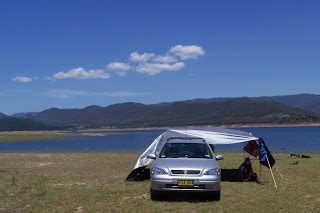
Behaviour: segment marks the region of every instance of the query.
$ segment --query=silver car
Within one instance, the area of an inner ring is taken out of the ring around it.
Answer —
[[[213,195],[218,201],[220,197],[221,170],[217,161],[225,158],[221,155],[214,156],[213,146],[207,144],[204,140],[192,138],[190,139],[182,138],[180,139],[169,139],[163,146],[163,147],[157,156],[153,154],[148,155],[148,158],[154,159],[154,161],[150,168],[150,189],[151,199],[158,199],[161,192],[168,191],[203,192],[208,192]]]

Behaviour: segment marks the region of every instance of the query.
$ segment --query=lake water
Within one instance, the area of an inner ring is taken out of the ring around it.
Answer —
[[[0,152],[122,152],[133,151],[142,152],[151,144],[156,137],[160,135],[163,131],[159,130],[154,130],[150,131],[122,132],[107,136],[90,136],[70,137],[46,140],[19,142],[6,142],[0,143]],[[292,152],[320,152],[320,127],[274,127],[272,128],[243,128],[238,130],[250,132],[257,137],[263,137],[268,146],[271,151]],[[239,151],[243,149],[243,144],[238,144],[234,145],[222,145],[216,146],[216,152],[223,151]]]

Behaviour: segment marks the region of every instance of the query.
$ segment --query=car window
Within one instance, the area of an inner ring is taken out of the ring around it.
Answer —
[[[160,153],[160,158],[213,158],[212,153],[209,148],[207,144],[203,143],[197,143],[188,142],[184,143],[166,143]]]

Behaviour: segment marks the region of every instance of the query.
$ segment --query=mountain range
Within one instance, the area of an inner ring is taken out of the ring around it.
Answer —
[[[106,107],[102,107],[94,105],[81,109],[64,109],[52,108],[41,112],[21,113],[12,116],[20,119],[29,119],[51,126],[58,126],[61,128],[87,128],[116,127],[120,128],[125,127],[144,127],[167,126],[207,125],[239,124],[284,123],[320,122],[320,95],[304,94],[299,95],[240,98],[223,98],[200,99],[172,102],[167,102],[156,104],[147,105],[133,102],[111,105]]]
[[[301,108],[315,113],[320,114],[320,95],[310,94],[298,94],[296,95],[272,96],[249,97],[248,98],[253,100],[264,101],[276,101],[289,106]],[[182,101],[188,103],[192,102],[201,103],[219,102],[228,100],[232,99],[236,99],[235,98],[231,98],[220,97],[216,98],[202,99],[197,99]],[[172,102],[163,102],[165,103],[160,103],[163,105],[169,104]]]
[[[19,118],[8,116],[2,113],[0,113],[0,131],[11,131],[30,130],[47,130],[60,129],[60,127],[51,125],[47,125],[41,122],[33,120],[34,119],[20,118]]]

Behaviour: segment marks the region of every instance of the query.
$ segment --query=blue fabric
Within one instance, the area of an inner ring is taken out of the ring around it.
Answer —
[[[267,159],[267,156],[271,167],[272,168],[275,163],[275,160],[269,150],[267,146],[262,138],[259,138],[259,144],[260,148],[259,153],[259,160],[261,164],[269,168],[269,167]]]

